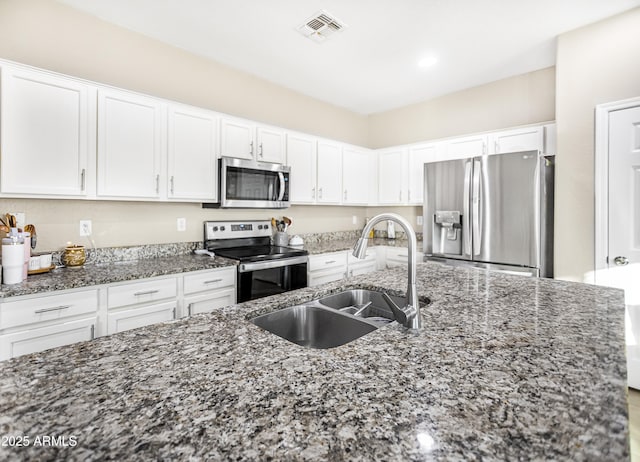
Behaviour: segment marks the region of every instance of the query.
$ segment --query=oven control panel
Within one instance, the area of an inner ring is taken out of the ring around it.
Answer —
[[[204,222],[204,236],[205,240],[220,239],[232,239],[256,237],[270,237],[272,233],[270,221],[266,220],[257,220],[253,221],[208,221]]]

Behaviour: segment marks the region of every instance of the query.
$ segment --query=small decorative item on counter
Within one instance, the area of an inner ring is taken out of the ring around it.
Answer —
[[[28,264],[29,274],[33,271],[38,270],[41,268],[41,260],[40,256],[31,256],[29,260],[29,266]]]
[[[52,254],[48,253],[46,254],[41,254],[40,257],[40,267],[43,268],[51,268],[52,264]]]
[[[10,235],[2,239],[2,268],[3,284],[16,284],[23,281],[24,253],[24,240],[17,232],[17,228],[11,228]]]
[[[289,245],[292,246],[300,246],[300,247],[304,245],[304,242],[302,238],[298,235],[294,235],[289,241]]]
[[[73,245],[71,244],[66,247],[62,256],[62,263],[67,267],[79,267],[83,265],[86,261],[86,255],[84,246],[80,245]]]

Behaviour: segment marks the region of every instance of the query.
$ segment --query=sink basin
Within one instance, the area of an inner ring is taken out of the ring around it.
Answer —
[[[359,311],[358,316],[365,318],[375,317],[378,318],[394,319],[393,313],[384,300],[382,296],[382,292],[362,289],[351,289],[319,299],[318,302],[323,305],[332,308],[351,314],[354,314]],[[406,298],[398,296],[389,296],[398,306],[402,307],[406,305]]]
[[[254,324],[293,343],[303,346],[319,349],[327,349],[346,344],[377,329],[374,325],[337,311],[309,304],[293,306],[259,316],[249,320]]]

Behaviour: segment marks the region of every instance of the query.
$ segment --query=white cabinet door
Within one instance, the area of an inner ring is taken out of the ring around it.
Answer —
[[[342,146],[339,144],[324,140],[318,141],[317,150],[317,203],[328,204],[340,204],[342,199]]]
[[[254,124],[248,121],[242,119],[228,118],[222,118],[220,127],[221,147],[220,155],[226,157],[241,158],[251,160],[254,158],[255,147],[254,146]]]
[[[494,133],[489,136],[489,142],[490,154],[496,154],[514,152],[535,150],[544,151],[544,129],[541,125],[536,127],[532,127],[517,129]]]
[[[105,89],[99,89],[98,94],[98,196],[155,199],[160,197],[160,179],[163,136],[163,106],[158,100],[131,93]]]
[[[352,148],[344,148],[342,156],[343,188],[343,204],[356,205],[369,205],[369,182],[372,181],[370,167],[370,153],[365,151]]]
[[[446,143],[445,160],[464,159],[487,154],[487,135],[478,135],[476,136],[464,137],[453,139],[447,142]]]
[[[189,316],[196,314],[210,312],[223,307],[232,305],[236,303],[236,288],[230,288],[204,293],[198,295],[185,297],[184,304],[186,312],[184,315]]]
[[[313,204],[316,200],[316,162],[317,156],[315,139],[307,136],[289,133],[287,136],[287,163],[291,168],[290,180],[289,184],[290,190],[290,201],[294,204]]]
[[[97,317],[93,317],[65,322],[8,334],[0,335],[0,360],[4,360],[22,355],[93,339],[95,335],[95,328],[97,321]]]
[[[177,303],[174,301],[159,304],[149,305],[140,308],[126,309],[109,313],[107,321],[107,334],[111,334],[141,327],[169,320],[175,319],[176,315]]]
[[[94,156],[95,146],[94,115],[90,113],[90,95],[94,95],[94,89],[79,81],[36,71],[17,69],[10,66],[2,66],[1,126],[0,149],[2,153],[0,171],[0,192],[13,194],[43,194],[59,196],[86,196],[88,168],[88,156]]]
[[[168,199],[174,199],[196,201],[217,201],[217,157],[216,153],[217,139],[217,115],[212,112],[186,106],[173,105],[168,108]]]
[[[407,200],[408,194],[408,189],[406,161],[406,149],[399,149],[397,150],[382,151],[378,153],[378,162],[379,169],[378,179],[379,185],[378,204],[402,204]]]
[[[432,162],[439,159],[439,152],[441,145],[435,144],[429,145],[410,147],[408,154],[408,178],[409,182],[408,193],[408,204],[423,204],[424,178],[424,164],[428,162]]]
[[[277,128],[262,126],[257,126],[256,131],[257,148],[256,155],[256,160],[261,161],[283,164],[285,161],[285,135],[283,131]]]

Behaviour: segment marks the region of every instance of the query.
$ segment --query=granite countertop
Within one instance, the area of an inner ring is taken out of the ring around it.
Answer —
[[[236,265],[236,261],[217,256],[213,258],[205,255],[182,254],[180,255],[151,258],[143,258],[121,261],[116,261],[93,264],[89,263],[81,267],[71,268],[59,267],[48,273],[31,275],[22,283],[10,285],[1,284],[0,289],[0,299],[17,296],[30,295],[52,291],[72,289],[133,280]],[[306,243],[303,248],[311,255],[352,249],[355,239],[338,239]],[[394,239],[376,238],[371,241],[370,245],[407,246],[407,239]]]
[[[577,460],[620,461],[629,459],[623,291],[560,281],[512,276],[470,268],[455,268],[432,263],[419,263],[417,268],[419,297],[432,299],[422,310],[423,330],[410,332],[393,322],[346,345],[322,351],[294,345],[246,321],[256,315],[352,287],[388,290],[390,294],[404,294],[407,269],[395,268],[241,304],[216,311],[0,362],[0,436],[29,436],[29,447],[0,446],[0,458],[18,460],[322,460]],[[58,448],[32,444],[44,435],[58,436]]]
[[[0,299],[17,296],[34,294],[52,291],[79,288],[166,275],[232,266],[237,265],[235,261],[217,256],[213,258],[206,255],[194,255],[188,254],[168,257],[154,258],[94,264],[87,264],[81,267],[69,268],[63,267],[57,268],[47,273],[31,275],[22,283],[9,285],[2,284],[0,291]]]

